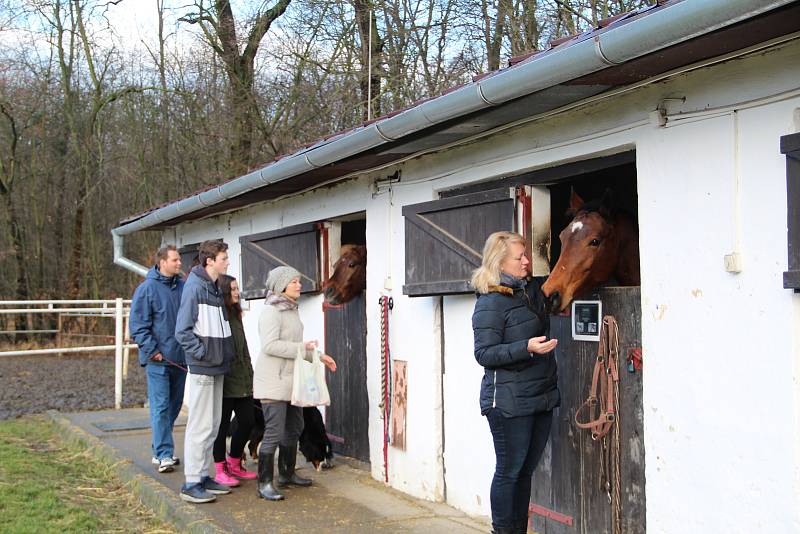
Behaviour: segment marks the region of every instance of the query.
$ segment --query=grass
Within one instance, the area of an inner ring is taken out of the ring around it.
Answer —
[[[135,498],[115,475],[111,466],[97,461],[87,449],[61,439],[54,424],[42,416],[36,416],[0,422],[0,531],[18,533],[59,532],[139,532],[152,534],[176,532],[173,527],[161,521]]]

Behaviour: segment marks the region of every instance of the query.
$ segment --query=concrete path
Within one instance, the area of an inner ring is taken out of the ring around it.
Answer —
[[[446,505],[415,499],[385,486],[372,478],[368,472],[341,461],[333,469],[317,472],[308,466],[299,468],[298,473],[315,481],[311,488],[290,488],[283,491],[287,500],[270,503],[256,497],[256,481],[245,481],[229,495],[219,496],[215,503],[194,505],[183,502],[178,495],[184,476],[180,466],[173,473],[159,474],[151,463],[149,422],[146,408],[62,414],[50,411],[50,416],[62,427],[67,435],[93,446],[101,460],[115,463],[121,476],[142,501],[180,529],[193,532],[275,533],[313,532],[342,534],[372,532],[472,534],[491,531],[488,521],[470,517]],[[185,417],[181,415],[175,430],[176,454],[182,457]],[[248,460],[247,468],[254,471],[258,467]],[[298,454],[298,461],[304,463],[302,456]]]

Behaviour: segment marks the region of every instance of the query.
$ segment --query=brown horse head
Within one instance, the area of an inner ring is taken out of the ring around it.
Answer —
[[[562,247],[558,261],[542,288],[554,313],[561,312],[570,305],[573,299],[582,297],[591,289],[608,281],[613,277],[620,285],[631,286],[640,285],[638,231],[632,219],[614,210],[609,206],[610,190],[600,199],[586,203],[572,190],[568,215],[573,214],[573,219],[559,235]]]
[[[323,288],[326,303],[333,305],[343,304],[351,300],[366,288],[366,271],[367,251],[364,245],[343,245],[341,251],[341,255],[334,265],[334,271],[330,278],[324,283]]]

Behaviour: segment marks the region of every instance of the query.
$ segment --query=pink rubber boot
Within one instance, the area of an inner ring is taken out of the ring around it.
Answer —
[[[253,479],[257,478],[257,473],[248,471],[245,469],[241,458],[235,458],[228,456],[227,457],[226,465],[228,473],[233,476],[242,479]]]
[[[231,476],[227,469],[226,462],[215,462],[215,474],[214,478],[217,482],[226,486],[233,487],[239,486],[240,484],[239,480]]]

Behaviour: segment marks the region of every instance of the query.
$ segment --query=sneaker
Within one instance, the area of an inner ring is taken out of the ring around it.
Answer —
[[[200,483],[206,492],[207,491],[209,493],[219,495],[229,494],[231,491],[230,487],[225,485],[221,484],[214,479],[208,476],[205,476]]]
[[[181,488],[181,498],[185,501],[192,503],[206,503],[216,500],[216,496],[205,490],[202,483],[194,483],[190,484],[186,483]]]
[[[173,465],[175,466],[179,466],[180,464],[180,460],[177,456],[172,456],[172,459],[174,463]],[[158,465],[160,464],[160,460],[156,457],[152,457],[150,462],[154,465]]]
[[[159,473],[166,473],[174,471],[175,461],[171,458],[164,458],[159,461],[158,470]]]

